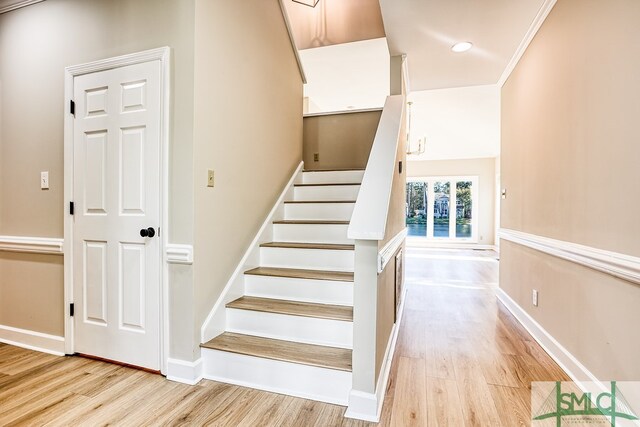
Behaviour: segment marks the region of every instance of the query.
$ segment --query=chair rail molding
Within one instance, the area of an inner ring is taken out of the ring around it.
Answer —
[[[404,228],[389,241],[380,251],[378,257],[378,273],[382,273],[388,263],[395,255],[398,250],[402,245],[407,235],[407,228]]]
[[[582,265],[627,281],[640,285],[640,258],[628,255],[555,239],[503,228],[499,233],[499,238],[509,241]]]
[[[193,264],[193,245],[173,244],[166,244],[166,262],[172,264],[184,264],[189,265]]]
[[[58,238],[33,237],[11,236],[0,236],[0,251],[4,251],[28,253],[63,255],[64,239]]]

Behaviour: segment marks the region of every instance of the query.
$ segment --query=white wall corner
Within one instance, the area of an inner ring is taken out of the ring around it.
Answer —
[[[167,373],[166,378],[169,380],[190,385],[194,385],[203,379],[203,360],[200,358],[193,362],[169,358],[167,362]]]
[[[284,219],[284,202],[287,197],[291,197],[293,193],[293,186],[299,178],[302,172],[303,164],[301,161],[286,185],[236,268],[224,288],[220,296],[209,313],[201,328],[201,342],[204,343],[225,331],[226,323],[226,304],[244,295],[244,272],[248,270],[259,266],[260,244],[272,240],[273,230],[272,223],[277,220]]]
[[[0,342],[7,344],[32,350],[60,356],[65,356],[65,342],[64,337],[47,334],[8,326],[0,325]]]
[[[574,356],[563,346],[531,316],[519,305],[502,289],[498,287],[497,291],[497,297],[502,303],[534,338],[538,343],[582,390],[588,389],[583,383],[586,381],[596,383],[600,381]]]

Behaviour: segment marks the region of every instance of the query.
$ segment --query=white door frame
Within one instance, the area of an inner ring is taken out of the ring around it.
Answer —
[[[169,353],[168,292],[168,273],[166,251],[169,233],[168,216],[169,137],[170,87],[170,47],[154,49],[65,68],[64,129],[64,201],[65,205],[64,234],[64,301],[65,305],[64,338],[65,354],[74,354],[74,334],[73,319],[70,315],[70,304],[74,302],[73,287],[73,216],[69,213],[70,202],[74,201],[74,148],[74,117],[69,110],[74,94],[74,78],[86,74],[148,62],[160,61],[160,97],[161,101],[160,112],[160,163],[159,168],[161,176],[160,189],[160,221],[161,227],[160,236],[160,272],[161,283],[160,306],[160,351],[161,373],[166,374]]]

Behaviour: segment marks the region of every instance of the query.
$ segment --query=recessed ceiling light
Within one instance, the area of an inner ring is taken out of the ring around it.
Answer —
[[[459,42],[455,44],[451,47],[452,52],[460,53],[465,52],[471,49],[473,45],[471,42],[466,41],[464,42]]]

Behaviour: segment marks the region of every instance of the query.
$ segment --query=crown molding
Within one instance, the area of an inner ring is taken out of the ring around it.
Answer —
[[[45,0],[0,0],[0,14],[6,13],[14,10],[34,4],[44,1]]]
[[[523,39],[506,67],[497,84],[501,88],[506,82],[535,36],[555,5],[558,0],[544,0],[542,5]]]

